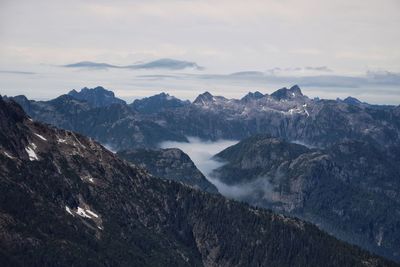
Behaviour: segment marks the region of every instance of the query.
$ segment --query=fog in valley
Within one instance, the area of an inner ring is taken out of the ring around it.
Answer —
[[[261,193],[264,199],[269,199],[273,191],[267,177],[260,177],[251,181],[252,182],[235,185],[228,185],[220,181],[213,171],[224,165],[224,162],[214,159],[213,156],[230,146],[235,145],[239,141],[222,139],[215,141],[206,141],[196,137],[188,137],[189,142],[184,142],[168,141],[160,144],[160,148],[178,148],[187,153],[197,167],[211,183],[215,185],[221,194],[227,197],[235,199],[243,199],[255,194],[260,195]]]

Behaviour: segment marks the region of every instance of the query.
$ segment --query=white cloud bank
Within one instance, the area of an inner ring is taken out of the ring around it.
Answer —
[[[226,197],[241,200],[251,197],[254,197],[256,193],[258,197],[267,200],[269,200],[273,192],[272,186],[271,186],[266,177],[260,177],[248,183],[244,183],[239,185],[228,185],[220,181],[212,172],[216,169],[224,165],[224,163],[211,158],[216,154],[228,147],[237,143],[239,141],[227,140],[219,140],[214,142],[210,141],[205,141],[195,137],[188,137],[189,143],[181,142],[169,141],[161,143],[160,148],[178,148],[187,153],[197,167],[206,177],[211,183],[215,185],[220,193]]]
[[[160,148],[178,148],[185,152],[192,160],[200,171],[209,179],[212,171],[223,165],[223,163],[217,161],[212,158],[214,155],[228,147],[234,145],[239,141],[229,140],[219,140],[214,142],[210,141],[205,141],[200,139],[196,137],[188,137],[189,143],[184,142],[168,141],[161,143]]]

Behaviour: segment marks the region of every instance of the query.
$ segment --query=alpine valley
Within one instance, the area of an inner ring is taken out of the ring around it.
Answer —
[[[0,260],[11,266],[304,266],[398,266],[400,253],[400,106],[372,105],[350,97],[343,100],[309,99],[297,85],[288,88],[282,88],[271,94],[249,93],[240,99],[230,99],[205,92],[191,102],[163,93],[127,103],[102,87],[76,89],[49,101],[30,100],[23,95],[0,98]],[[186,152],[176,148],[163,149],[160,144],[167,141],[189,142],[191,136],[212,142],[224,139],[240,141],[215,155],[212,159],[220,163],[209,176],[201,172]],[[222,185],[236,188],[235,193],[228,194],[218,187]]]

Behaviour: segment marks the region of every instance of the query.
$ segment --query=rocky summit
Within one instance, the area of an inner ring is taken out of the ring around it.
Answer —
[[[67,94],[79,100],[82,100],[87,102],[93,107],[105,107],[114,104],[126,104],[125,101],[115,97],[114,93],[100,86],[90,89],[85,87],[78,92],[75,90],[71,91]]]
[[[141,99],[137,99],[133,101],[130,105],[135,111],[146,114],[157,113],[167,109],[183,107],[191,103],[188,101],[183,101],[168,94],[164,93],[160,93],[160,94],[145,98]]]
[[[0,262],[5,266],[248,266],[395,266],[395,264],[337,240],[308,223],[226,199],[219,195],[205,193],[172,181],[154,178],[141,168],[130,165],[93,140],[76,133],[47,126],[29,118],[17,104],[0,98]]]

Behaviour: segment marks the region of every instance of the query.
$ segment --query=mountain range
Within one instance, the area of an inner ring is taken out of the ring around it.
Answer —
[[[309,223],[229,200],[219,195],[206,193],[169,180],[155,178],[139,167],[135,167],[122,160],[92,139],[73,132],[59,129],[34,121],[14,102],[0,98],[0,260],[6,266],[205,266],[322,266],[395,266],[395,264],[333,238]]]
[[[238,194],[225,196],[247,202],[254,206],[270,208],[277,212],[299,217],[314,224],[337,237],[394,260],[400,261],[400,237],[398,231],[400,224],[399,197],[400,125],[400,106],[367,104],[351,97],[341,100],[309,99],[297,85],[289,88],[282,88],[269,95],[252,91],[240,99],[229,99],[206,92],[198,96],[193,102],[184,101],[164,93],[142,99],[138,99],[129,104],[115,97],[113,93],[101,87],[72,92],[49,101],[28,100],[25,96],[8,97],[7,101],[16,101],[34,119],[88,136],[119,153],[117,155],[135,164],[146,167],[151,174],[160,178],[182,182],[192,187],[208,191],[211,187],[186,157],[178,151],[171,152],[160,150],[158,145],[165,141],[187,142],[190,135],[207,140],[232,139],[242,142],[214,156],[225,164],[213,173],[215,179],[226,185],[238,188]],[[168,168],[171,163],[177,168]]]
[[[368,141],[380,146],[398,145],[400,141],[400,106],[379,106],[348,100],[330,100],[310,99],[302,94],[298,85],[288,89],[284,87],[269,95],[258,92],[248,94],[241,99],[227,99],[221,96],[214,96],[207,92],[200,95],[192,102],[180,100],[167,94],[161,94],[135,101],[131,104],[126,104],[119,99],[111,96],[111,92],[100,87],[95,88],[91,98],[103,101],[100,107],[92,101],[87,101],[85,89],[78,93],[74,91],[49,101],[34,101],[22,96],[13,97],[29,115],[38,120],[90,136],[104,144],[108,144],[116,150],[135,148],[157,147],[160,142],[168,140],[179,141],[187,141],[187,136],[196,136],[207,140],[230,139],[239,140],[260,133],[282,138],[292,141],[298,141],[310,146],[325,147],[340,141],[352,139]]]

